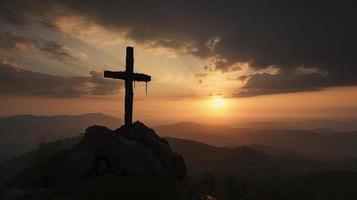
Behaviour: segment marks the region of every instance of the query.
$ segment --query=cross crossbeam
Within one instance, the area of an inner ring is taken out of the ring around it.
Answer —
[[[126,127],[130,127],[132,125],[132,121],[133,99],[133,81],[140,81],[147,82],[151,81],[151,76],[144,74],[139,73],[135,73],[133,72],[134,64],[134,58],[133,47],[127,47],[126,50],[126,70],[124,71],[104,71],[104,77],[109,78],[119,79],[123,79],[125,82],[125,115],[124,113],[125,125]]]
[[[118,72],[109,71],[105,71],[104,73],[104,77],[118,79],[129,80],[136,81],[140,81],[147,82],[151,81],[151,76],[145,75],[147,74],[137,73],[130,73],[118,71]]]

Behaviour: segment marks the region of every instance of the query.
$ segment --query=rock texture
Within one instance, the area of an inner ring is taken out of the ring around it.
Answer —
[[[55,182],[61,182],[90,176],[101,175],[109,173],[114,173],[123,175],[154,176],[173,178],[178,180],[184,178],[186,171],[185,162],[181,156],[171,150],[168,143],[157,135],[154,130],[149,128],[140,122],[136,122],[129,128],[122,127],[114,131],[102,126],[92,126],[87,129],[81,142],[58,164],[54,168],[51,173],[51,179]]]

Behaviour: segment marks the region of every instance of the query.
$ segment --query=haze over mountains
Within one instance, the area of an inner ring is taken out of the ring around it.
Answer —
[[[257,150],[262,151],[270,155],[291,156],[298,156],[313,159],[331,160],[342,159],[348,159],[357,157],[357,132],[353,131],[345,132],[332,130],[331,128],[338,130],[342,127],[347,130],[354,130],[355,123],[347,121],[342,122],[327,120],[312,120],[312,121],[282,122],[253,122],[242,124],[238,127],[229,126],[207,125],[189,122],[183,122],[172,124],[153,127],[158,134],[164,137],[170,137],[187,139],[201,142],[215,146],[226,147],[234,147],[242,145],[249,145]],[[87,127],[94,124],[106,126],[113,129],[117,128],[123,121],[113,117],[98,113],[82,115],[74,116],[61,115],[59,116],[44,116],[22,115],[0,118],[0,130],[2,130],[0,136],[0,161],[19,155],[37,147],[42,142],[47,142],[62,138],[75,137],[84,132]],[[308,126],[312,130],[306,130]],[[298,130],[299,127],[305,130]]]
[[[40,143],[45,142],[53,141],[57,139],[62,138],[77,136],[85,130],[89,126],[94,124],[106,126],[110,128],[116,127],[118,123],[121,123],[121,120],[116,118],[98,113],[93,113],[84,115],[72,116],[66,115],[46,116],[20,115],[0,118],[0,161],[10,157],[16,156],[29,150],[36,148]]]
[[[272,147],[282,149],[287,152],[294,152],[299,156],[314,159],[330,160],[341,159],[345,159],[357,157],[357,131],[347,132],[340,132],[328,129],[321,128],[310,130],[276,129],[263,129],[241,128],[234,128],[218,126],[212,126],[186,122],[180,123],[162,126],[156,128],[157,132],[164,136],[190,139],[202,142],[216,146],[225,146],[234,147],[240,145],[253,145],[262,148],[266,145],[271,149]]]

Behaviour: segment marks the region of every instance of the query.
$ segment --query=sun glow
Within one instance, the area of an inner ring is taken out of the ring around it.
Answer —
[[[223,106],[224,104],[225,103],[223,98],[221,97],[215,97],[213,100],[213,105],[215,108],[219,108]]]

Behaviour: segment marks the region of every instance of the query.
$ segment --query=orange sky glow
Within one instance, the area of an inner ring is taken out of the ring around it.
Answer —
[[[3,57],[2,64],[15,60],[15,65],[22,69],[64,77],[87,76],[92,69],[100,74],[104,70],[124,70],[125,47],[129,45],[135,47],[135,64],[134,71],[151,75],[153,80],[148,85],[148,95],[145,97],[145,85],[137,82],[135,90],[134,118],[153,123],[184,121],[193,121],[209,123],[230,123],[248,119],[262,119],[319,118],[355,118],[357,114],[357,86],[325,88],[320,91],[287,93],[240,98],[233,96],[244,83],[236,78],[248,75],[253,72],[262,74],[267,73],[273,75],[280,72],[272,66],[262,69],[252,69],[248,63],[237,63],[227,71],[209,70],[210,60],[188,54],[189,46],[185,49],[171,49],[153,45],[147,42],[141,43],[128,39],[125,35],[128,30],[107,29],[97,24],[86,21],[80,17],[59,17],[54,22],[59,31],[56,31],[42,27],[38,24],[31,26],[34,35],[45,35],[49,39],[61,42],[65,51],[76,59],[67,61],[50,59],[29,44],[17,43],[16,51],[0,52]],[[117,117],[123,118],[123,89],[117,95],[88,95],[72,98],[57,98],[41,96],[1,95],[0,116],[20,114],[50,115],[59,114],[76,114],[100,112]],[[13,58],[29,59],[28,63],[35,63],[33,66]],[[2,22],[5,29],[14,29],[13,25]],[[209,43],[211,49],[220,39],[216,38]],[[309,71],[305,69],[304,73],[311,73],[312,67]],[[19,29],[17,34],[27,31]],[[213,100],[219,96],[222,100]],[[113,84],[120,84],[116,80]],[[299,69],[304,70],[303,66]]]
[[[203,123],[224,124],[237,123],[241,120],[280,120],[303,119],[316,119],[320,118],[337,119],[356,118],[356,111],[357,87],[333,88],[318,92],[307,92],[264,96],[245,98],[224,98],[224,104],[220,106],[215,106],[214,101],[215,97],[200,98],[162,99],[150,97],[150,85],[148,98],[136,99],[134,103],[134,120],[139,120],[155,124],[160,123],[170,123],[180,121],[193,121]],[[24,114],[29,113],[37,115],[77,114],[102,112],[116,117],[123,118],[123,97],[120,95],[109,99],[91,98],[64,99],[44,98],[33,98],[29,97],[24,100],[23,98],[3,97],[0,106],[3,115]],[[136,93],[144,92],[137,88]]]

